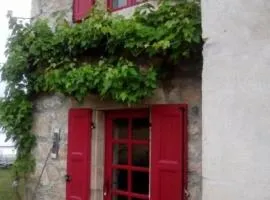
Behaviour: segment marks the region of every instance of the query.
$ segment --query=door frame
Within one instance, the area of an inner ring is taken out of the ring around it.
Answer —
[[[105,111],[105,127],[104,131],[105,137],[105,144],[104,149],[105,147],[104,156],[104,178],[103,195],[103,199],[106,200],[112,200],[112,190],[111,192],[112,184],[112,177],[112,157],[112,135],[110,131],[112,131],[113,127],[112,126],[112,120],[118,118],[125,118],[144,117],[148,117],[150,123],[150,109],[148,108],[145,108],[141,109],[129,109],[111,110]],[[151,153],[149,152],[149,167],[148,171],[149,175],[149,185],[151,180],[150,175],[150,171],[151,159],[150,157]],[[149,151],[152,151],[151,150],[150,144],[151,136],[151,130],[149,126]],[[149,192],[148,199],[150,199],[150,184],[149,187]],[[131,179],[132,178],[128,178],[128,181],[130,185]],[[139,195],[138,197],[143,197]],[[131,131],[130,129],[129,132]]]

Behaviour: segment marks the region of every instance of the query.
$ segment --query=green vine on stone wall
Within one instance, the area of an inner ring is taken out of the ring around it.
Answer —
[[[59,22],[55,27],[51,28],[46,20],[38,20],[30,24],[23,24],[10,16],[10,28],[12,33],[8,41],[6,50],[7,60],[2,69],[2,81],[6,81],[6,88],[5,97],[0,100],[0,125],[5,131],[9,139],[14,140],[18,149],[17,159],[14,166],[17,172],[24,175],[34,170],[35,162],[31,153],[35,144],[35,135],[32,131],[33,115],[33,102],[37,94],[44,92],[60,92],[68,96],[75,97],[78,101],[82,101],[90,93],[96,94],[103,98],[111,99],[121,103],[134,104],[147,97],[151,96],[158,83],[160,68],[166,68],[184,59],[200,59],[202,46],[201,35],[200,8],[198,2],[188,1],[182,1],[178,3],[162,2],[157,10],[148,4],[141,6],[130,19],[93,9],[88,18],[77,24],[70,24],[64,21]]]

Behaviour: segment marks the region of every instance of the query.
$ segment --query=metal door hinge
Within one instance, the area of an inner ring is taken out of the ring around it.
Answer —
[[[67,174],[65,176],[65,180],[66,182],[70,182],[71,180],[71,176]]]
[[[93,121],[91,124],[91,129],[95,129],[95,125]]]
[[[188,200],[190,197],[190,193],[186,188],[184,191],[185,195],[185,199]]]

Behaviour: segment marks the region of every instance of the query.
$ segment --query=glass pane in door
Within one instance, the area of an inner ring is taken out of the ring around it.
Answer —
[[[114,190],[118,190],[127,191],[128,189],[128,172],[127,170],[115,169],[113,171],[113,188]]]
[[[128,137],[128,119],[117,119],[113,120],[113,139],[127,139]]]
[[[147,195],[149,192],[149,174],[148,172],[132,171],[132,193],[145,194]]]
[[[113,200],[128,200],[128,197],[126,196],[115,195],[114,197],[113,195]]]
[[[136,118],[132,120],[132,139],[137,140],[149,140],[149,119],[147,118]]]
[[[149,145],[132,144],[132,164],[133,166],[146,167],[148,168],[149,166]]]
[[[128,149],[127,144],[114,144],[113,147],[113,164],[118,165],[127,165],[128,163]]]

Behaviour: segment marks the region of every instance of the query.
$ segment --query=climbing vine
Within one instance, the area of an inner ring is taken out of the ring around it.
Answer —
[[[9,16],[11,35],[8,41],[6,50],[7,60],[1,70],[2,74],[2,80],[6,82],[5,97],[0,100],[0,123],[9,138],[15,141],[18,151],[17,159],[14,166],[17,172],[24,175],[32,171],[36,165],[31,152],[35,144],[35,137],[32,131],[32,124],[33,102],[37,94],[44,92],[60,92],[68,96],[74,97],[80,102],[90,93],[96,94],[103,98],[108,98],[121,103],[134,104],[147,97],[151,96],[158,83],[160,75],[160,69],[165,69],[182,59],[199,59],[201,55],[201,48],[202,44],[201,37],[200,10],[198,2],[194,1],[181,1],[178,3],[162,2],[157,10],[148,3],[137,9],[134,15],[128,19],[120,16],[94,9],[85,20],[77,24],[71,24],[63,20],[53,27],[45,20],[38,20],[29,24],[19,23],[15,17]]]

